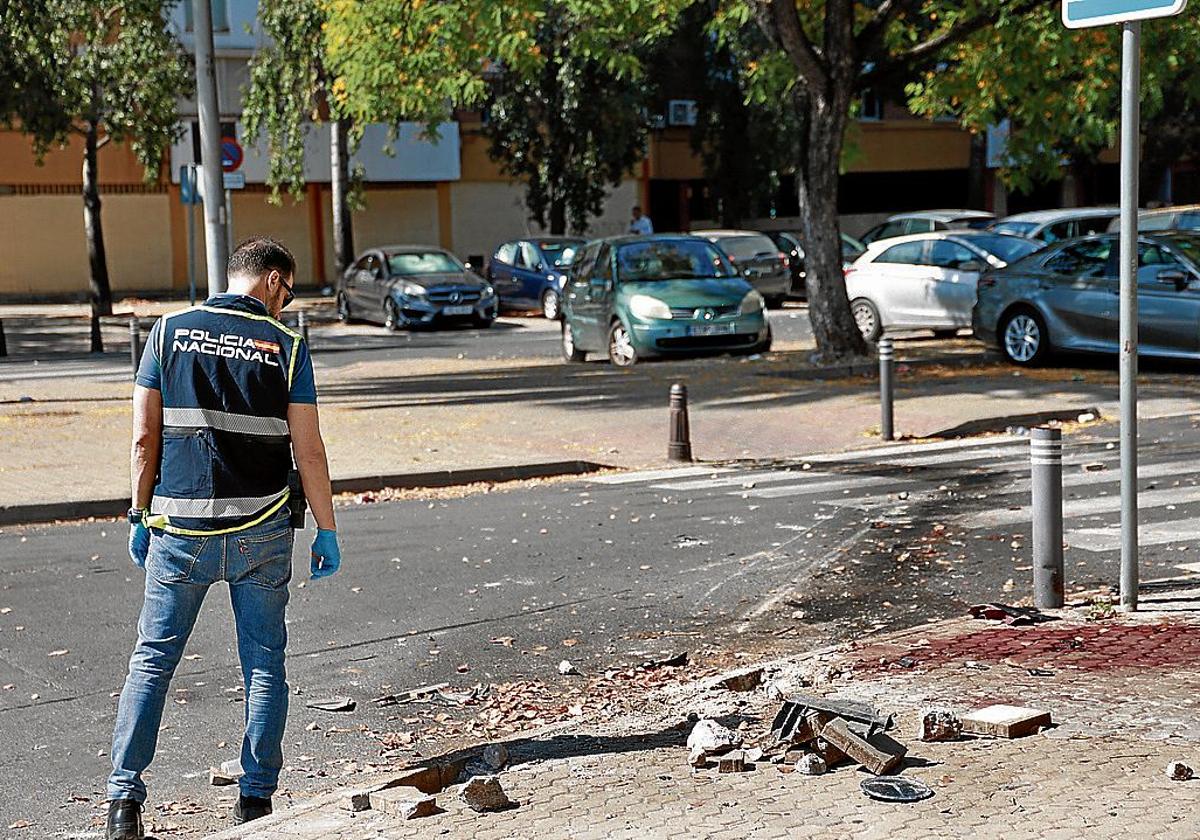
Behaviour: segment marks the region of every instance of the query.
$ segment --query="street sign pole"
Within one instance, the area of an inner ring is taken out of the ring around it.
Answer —
[[[195,200],[188,202],[188,223],[187,230],[189,302],[190,307],[196,305],[195,237]],[[188,171],[188,177],[193,191],[198,189],[196,165],[189,163],[186,167]]]
[[[1122,23],[1121,125],[1120,130],[1120,234],[1119,269],[1120,321],[1119,334],[1121,505],[1121,546],[1120,599],[1124,611],[1137,610],[1139,570],[1138,565],[1138,490],[1137,486],[1138,448],[1137,411],[1138,327],[1137,273],[1138,257],[1138,187],[1140,148],[1140,20]]]
[[[222,199],[220,125],[215,67],[210,0],[192,0],[193,8],[197,93],[196,97],[199,119],[201,154],[201,193],[204,208],[207,279],[208,294],[225,292],[226,288],[226,264],[228,257],[228,244]]]

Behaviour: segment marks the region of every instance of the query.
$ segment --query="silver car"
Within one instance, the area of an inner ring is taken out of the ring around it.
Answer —
[[[1053,349],[1116,354],[1119,350],[1118,235],[1109,233],[1052,245],[1003,269],[984,273],[977,282],[978,298],[971,318],[976,337],[997,344],[1009,360],[1022,366],[1043,362]],[[1143,235],[1139,244],[1138,293],[1139,354],[1200,360],[1200,234],[1173,231]]]
[[[1138,229],[1143,232],[1170,230],[1180,230],[1195,231],[1200,230],[1200,204],[1172,206],[1143,210],[1138,213]],[[1108,228],[1109,232],[1120,232],[1120,221],[1119,217],[1113,219]]]
[[[986,211],[963,209],[939,209],[895,214],[866,232],[859,239],[865,245],[885,239],[914,234],[957,229],[984,229],[995,220],[994,214]]]
[[[988,229],[995,232],[1024,236],[1046,244],[1106,232],[1109,228],[1110,221],[1119,217],[1119,207],[1091,207],[1027,212],[1005,217],[991,225]]]

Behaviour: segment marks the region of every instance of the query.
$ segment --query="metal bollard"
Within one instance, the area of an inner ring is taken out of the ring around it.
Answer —
[[[690,439],[690,428],[689,424],[686,386],[678,383],[671,386],[669,403],[670,423],[669,433],[668,460],[672,461],[689,462],[693,461]]]
[[[306,344],[310,344],[309,333],[309,325],[306,311],[300,310],[297,316],[297,322],[298,330]]]
[[[136,376],[140,363],[141,351],[141,342],[140,325],[136,316],[131,318],[129,323],[131,363],[134,375]]]
[[[885,336],[878,340],[878,350],[881,409],[881,439],[887,441],[894,441],[893,406],[894,393],[893,378],[894,354],[893,339]]]
[[[1035,606],[1039,608],[1062,608],[1064,601],[1063,519],[1062,482],[1062,429],[1039,427],[1031,429],[1032,524],[1034,587]]]
[[[0,357],[6,357],[8,354],[5,333],[2,319],[0,319]]]

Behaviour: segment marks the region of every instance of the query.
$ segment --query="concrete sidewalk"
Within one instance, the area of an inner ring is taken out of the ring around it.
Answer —
[[[516,807],[499,813],[474,813],[458,799],[462,770],[484,745],[427,762],[423,773],[401,772],[299,804],[256,823],[212,836],[221,840],[366,840],[379,837],[526,838],[929,838],[1181,838],[1200,834],[1200,781],[1171,781],[1163,769],[1177,759],[1200,769],[1200,728],[1195,691],[1200,682],[1200,618],[1187,592],[1145,600],[1147,612],[1125,616],[1097,606],[1054,611],[1046,622],[1021,627],[968,618],[945,621],[848,645],[740,668],[764,671],[761,687],[742,694],[721,686],[724,675],[682,684],[668,680],[661,688],[629,698],[639,711],[607,720],[577,719],[509,740],[511,764],[498,778]],[[899,773],[932,787],[933,797],[910,805],[868,800],[858,785],[870,775],[848,761],[815,778],[763,760],[743,774],[690,768],[687,761],[688,716],[712,717],[741,730],[748,742],[768,731],[782,689],[864,702],[899,717],[893,736],[909,748]],[[1052,714],[1053,728],[1014,740],[969,736],[947,743],[922,743],[914,737],[921,709],[935,705],[961,714],[996,702],[1034,707]],[[423,786],[442,812],[410,821],[373,809],[354,813],[344,807],[354,790]]]

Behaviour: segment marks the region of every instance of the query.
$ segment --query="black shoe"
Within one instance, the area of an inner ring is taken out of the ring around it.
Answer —
[[[234,824],[243,824],[272,814],[271,798],[248,797],[241,794],[234,808]]]
[[[141,817],[142,805],[133,799],[118,799],[109,802],[106,832],[106,840],[144,840],[144,831]]]

